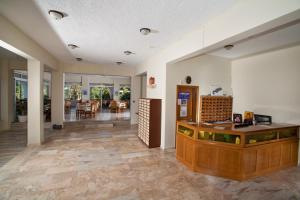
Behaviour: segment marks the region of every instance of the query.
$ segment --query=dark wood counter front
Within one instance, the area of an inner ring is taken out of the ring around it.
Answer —
[[[259,125],[235,129],[232,124],[210,125],[191,123],[184,121],[177,121],[176,148],[176,158],[194,171],[239,180],[243,180],[254,177],[263,175],[267,173],[277,171],[281,169],[293,166],[297,166],[298,160],[298,145],[299,141],[298,137],[299,127],[295,125],[285,124]]]

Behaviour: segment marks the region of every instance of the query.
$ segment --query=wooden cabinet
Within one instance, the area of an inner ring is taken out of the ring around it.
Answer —
[[[194,171],[238,180],[242,180],[263,175],[267,173],[293,166],[297,166],[298,162],[298,127],[293,125],[280,125],[274,124],[268,128],[264,126],[259,126],[241,129],[234,129],[230,126],[223,129],[216,127],[207,126],[200,124],[194,124],[179,121],[177,123],[176,146],[176,158]]]
[[[161,129],[161,100],[159,99],[139,99],[138,108],[138,136],[149,148],[160,147]]]

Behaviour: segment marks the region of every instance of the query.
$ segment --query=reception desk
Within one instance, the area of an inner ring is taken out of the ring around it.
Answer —
[[[288,167],[297,166],[298,160],[298,145],[299,141],[298,136],[298,126],[287,124],[257,125],[236,129],[232,124],[212,125],[208,125],[195,123],[191,123],[184,121],[177,121],[176,146],[176,158],[183,163],[189,168],[194,171],[206,174],[224,177],[237,180],[243,180],[264,175],[268,173],[277,171]]]

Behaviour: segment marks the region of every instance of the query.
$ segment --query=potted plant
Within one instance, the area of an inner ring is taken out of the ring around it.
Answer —
[[[27,120],[27,100],[25,99],[21,99],[23,100],[19,100],[17,103],[17,111],[16,109],[17,113],[18,121],[21,122],[26,122]]]

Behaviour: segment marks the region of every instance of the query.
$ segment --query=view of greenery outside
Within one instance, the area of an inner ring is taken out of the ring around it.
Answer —
[[[100,95],[102,94],[102,99],[104,100],[110,100],[111,98],[110,92],[109,88],[105,87],[91,87],[90,90],[90,99],[101,99],[100,97],[101,97]]]
[[[18,82],[16,82],[16,95],[15,93],[16,97],[17,100],[22,99],[22,87],[20,83]]]
[[[79,84],[72,84],[74,85],[65,86],[64,89],[64,98],[70,100],[78,100],[82,98],[82,93],[81,88],[83,87]]]
[[[123,87],[121,87],[119,91],[120,100],[125,101],[129,101],[130,99],[130,94],[131,92],[129,87],[125,86]]]
[[[50,85],[49,81],[44,81],[44,88],[43,89],[44,97],[50,98],[50,87],[49,83]]]

